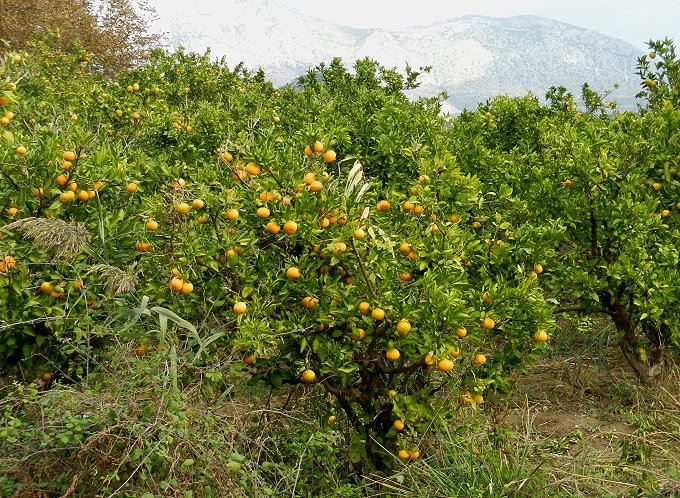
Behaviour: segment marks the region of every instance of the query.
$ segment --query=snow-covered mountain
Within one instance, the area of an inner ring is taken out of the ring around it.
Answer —
[[[179,0],[156,0],[155,8],[159,17],[157,28],[165,32],[169,46],[180,46],[203,53],[210,46],[212,56],[224,57],[231,66],[243,61],[248,68],[264,68],[270,80],[280,85],[291,82],[317,64],[341,56],[346,67],[351,67],[355,61],[368,56],[386,66],[403,70],[407,63],[413,67],[432,66],[432,71],[420,77],[422,85],[413,94],[417,96],[432,96],[446,90],[452,109],[471,108],[488,98],[501,94],[520,96],[530,92],[542,97],[550,86],[563,85],[578,96],[582,84],[587,81],[595,91],[613,90],[615,82],[620,85],[610,96],[623,107],[632,107],[639,84],[634,72],[639,51],[629,43],[586,29],[545,18],[530,16],[503,18],[469,16],[444,20],[431,25],[392,30],[380,29],[360,29],[334,24],[291,9],[281,0],[203,0],[192,8]]]

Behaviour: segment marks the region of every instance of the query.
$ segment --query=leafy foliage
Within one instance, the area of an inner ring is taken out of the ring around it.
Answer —
[[[551,89],[549,107],[530,95],[521,99],[500,97],[452,121],[440,117],[438,99],[409,102],[401,92],[416,85],[417,73],[408,67],[406,77],[369,60],[358,61],[352,74],[338,59],[314,69],[294,87],[274,88],[264,75],[193,53],[152,51],[147,65],[112,76],[80,69],[99,62],[88,54],[54,51],[49,39],[30,52],[2,58],[2,109],[5,114],[0,142],[0,171],[3,176],[0,287],[0,367],[38,369],[35,359],[49,354],[72,379],[89,378],[92,358],[123,336],[136,356],[165,362],[173,397],[182,381],[180,363],[197,369],[233,350],[239,354],[227,367],[273,389],[308,384],[327,393],[328,410],[351,427],[346,458],[356,473],[387,470],[420,457],[422,437],[437,426],[448,426],[511,388],[512,375],[533,363],[556,327],[556,312],[608,313],[621,333],[621,351],[641,377],[654,378],[663,370],[666,348],[677,344],[677,324],[670,315],[677,293],[677,236],[670,213],[675,202],[678,112],[668,104],[640,114],[614,112],[584,85],[587,112],[578,111],[566,89]],[[643,333],[652,353],[641,354]]]

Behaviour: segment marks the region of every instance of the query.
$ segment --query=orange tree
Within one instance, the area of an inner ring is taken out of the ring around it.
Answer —
[[[550,108],[543,106],[534,98],[516,99],[499,98],[460,118],[456,127],[460,146],[458,158],[461,164],[475,164],[481,180],[497,187],[510,186],[518,197],[528,202],[535,223],[557,223],[560,235],[553,243],[558,255],[547,267],[546,287],[562,305],[557,311],[584,314],[602,313],[610,317],[618,333],[621,352],[638,376],[646,380],[656,379],[664,371],[669,351],[677,351],[679,332],[674,310],[680,297],[678,285],[678,232],[676,220],[680,197],[677,175],[680,158],[679,134],[680,114],[677,110],[676,77],[678,64],[671,46],[667,43],[652,44],[659,72],[651,70],[647,56],[640,60],[640,72],[645,95],[650,94],[650,106],[638,113],[609,111],[607,105],[586,86],[590,112],[579,112],[570,94],[558,89],[549,92]]]
[[[474,409],[493,391],[508,391],[510,374],[539,355],[554,325],[540,282],[543,265],[552,257],[556,225],[528,223],[531,207],[508,188],[489,188],[446,152],[452,142],[442,133],[446,126],[432,101],[408,102],[398,90],[410,83],[365,61],[355,77],[333,64],[333,74],[300,90],[272,88],[262,74],[225,66],[195,54],[154,52],[147,67],[110,78],[79,73],[80,55],[64,55],[42,45],[35,53],[3,60],[3,113],[10,117],[3,128],[0,160],[7,187],[1,192],[2,220],[0,296],[3,312],[0,335],[3,368],[11,367],[21,356],[47,352],[47,344],[60,344],[62,354],[86,353],[105,347],[112,315],[138,305],[143,295],[198,325],[199,335],[187,361],[197,362],[208,341],[241,349],[244,361],[233,368],[251,368],[252,379],[275,386],[302,382],[320,386],[333,397],[353,431],[350,454],[360,470],[393,466],[395,453],[405,460],[418,458],[420,437],[433,425],[450,423],[458,410]],[[136,333],[136,351],[163,356],[169,351],[155,349],[157,337]],[[365,102],[370,114],[356,110]]]

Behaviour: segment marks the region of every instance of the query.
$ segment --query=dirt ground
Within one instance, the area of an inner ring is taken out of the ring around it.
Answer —
[[[627,368],[615,357],[606,363],[587,361],[576,362],[571,358],[553,357],[544,359],[527,374],[517,376],[518,394],[512,398],[518,401],[509,407],[506,419],[507,426],[516,433],[519,439],[532,446],[533,460],[547,462],[544,466],[554,473],[556,483],[566,479],[583,479],[585,496],[630,494],[636,488],[635,481],[645,475],[654,477],[658,470],[679,465],[680,460],[680,399],[677,395],[677,379],[670,379],[668,383],[657,387],[641,386]],[[680,496],[680,481],[669,479],[667,473],[660,472],[659,479],[658,496]],[[647,395],[655,390],[660,394],[655,398]]]

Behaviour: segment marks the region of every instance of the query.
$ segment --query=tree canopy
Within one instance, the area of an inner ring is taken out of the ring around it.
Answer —
[[[136,67],[145,60],[148,52],[159,40],[158,35],[148,33],[149,23],[155,13],[145,2],[132,0],[104,0],[97,2],[90,0],[26,0],[19,2],[0,0],[0,37],[10,44],[11,48],[17,50],[26,49],[49,33],[58,33],[56,48],[62,51],[71,51],[82,49],[94,55],[99,67],[114,71],[123,67]]]

